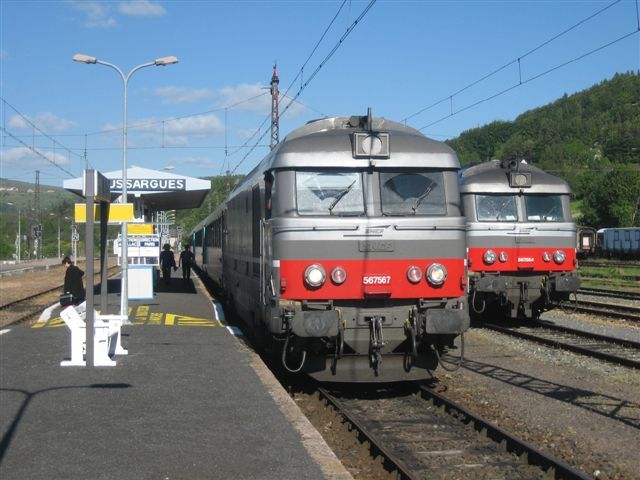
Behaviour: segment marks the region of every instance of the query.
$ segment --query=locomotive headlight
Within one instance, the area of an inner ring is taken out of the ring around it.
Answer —
[[[545,262],[549,262],[551,260],[551,256],[548,252],[544,252],[542,256],[543,261]]]
[[[304,275],[305,282],[311,287],[317,288],[323,285],[326,279],[326,274],[324,269],[321,265],[317,264],[312,264],[306,268]]]
[[[503,251],[501,253],[500,251],[499,258],[500,262],[504,263],[505,262],[508,260],[508,256],[507,252]]]
[[[419,267],[415,266],[411,266],[407,271],[407,277],[410,282],[416,284],[421,281],[423,275],[422,271]]]
[[[492,265],[497,260],[497,256],[495,252],[493,250],[489,250],[484,253],[483,257],[484,263],[488,265]]]
[[[342,284],[346,280],[347,276],[346,270],[342,267],[340,266],[336,266],[332,271],[330,276],[332,281],[334,283],[338,285]]]
[[[443,265],[436,263],[433,264],[427,269],[427,279],[429,283],[435,286],[440,286],[445,282],[447,275],[447,270]]]
[[[566,255],[563,251],[557,250],[559,251],[554,252],[553,256],[555,263],[560,264],[561,264],[565,261],[566,257]]]

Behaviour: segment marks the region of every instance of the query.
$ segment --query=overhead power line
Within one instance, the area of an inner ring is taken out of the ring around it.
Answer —
[[[64,172],[68,174],[71,178],[76,176],[72,173],[44,154],[39,150],[31,146],[24,142],[19,138],[15,136],[10,132],[3,127],[2,126],[2,131],[7,135],[17,141],[26,148],[41,158],[45,160]]]
[[[233,109],[241,105],[249,102],[265,95],[267,95],[267,92],[263,92],[253,96],[225,106],[202,112],[175,117],[171,117],[167,119],[133,124],[128,125],[128,130],[146,128],[155,125],[165,124],[174,121],[182,120],[188,118],[196,117]],[[112,128],[89,133],[84,135],[92,135],[90,136],[118,132],[122,131],[122,128]]]
[[[312,73],[285,107],[282,111],[281,115],[283,115],[293,103],[301,94],[315,77],[323,66],[327,63],[336,52],[362,19],[363,19],[376,2],[376,0],[371,0],[354,22],[349,26],[330,52],[325,57]]]
[[[361,13],[346,30],[332,49],[324,58],[308,78],[301,86],[293,97],[288,97],[291,101],[281,110],[280,116],[284,115],[289,108],[298,98],[315,77],[323,66],[328,62],[359,23],[365,16],[376,2],[376,0],[371,0]],[[235,173],[240,166],[253,151],[259,142],[260,143],[268,131],[266,129],[253,146],[236,165],[230,174]],[[333,22],[335,22],[335,15],[330,24],[309,57],[301,69],[301,72],[313,53]],[[268,115],[256,131],[254,135],[258,133],[266,121],[270,119],[270,115]],[[338,12],[342,9],[343,3]]]
[[[494,76],[512,65],[518,64],[520,78],[521,80],[521,61],[530,55],[546,46],[575,29],[581,25],[598,16],[622,1],[623,0],[616,0],[587,17],[579,21],[570,27],[546,40],[525,53],[513,59],[485,75],[454,92],[402,119],[401,122],[405,123],[409,120],[447,101],[452,103],[454,97],[474,86]]]
[[[6,120],[4,116],[7,107],[11,108],[21,119],[33,129],[33,142],[35,145],[35,131],[39,132],[38,136],[42,136],[49,139],[53,142],[54,151],[57,144],[62,149],[67,151],[69,155],[73,154],[81,158],[83,158],[70,149],[53,138],[39,127],[27,117],[19,111],[2,97],[1,98],[4,106],[3,111],[3,123],[1,129],[4,134],[20,143],[24,147],[36,155],[59,169],[67,174],[71,177],[74,177],[75,175],[38,149],[33,145],[28,144],[8,130],[6,127]]]
[[[640,33],[640,29],[638,29],[623,35],[620,37],[608,43],[587,52],[579,56],[564,62],[549,69],[530,78],[515,84],[496,93],[466,106],[455,111],[452,110],[450,114],[444,116],[418,129],[421,131],[442,121],[470,109],[483,103],[498,97],[508,92],[547,75],[557,70],[609,47],[630,37]]]

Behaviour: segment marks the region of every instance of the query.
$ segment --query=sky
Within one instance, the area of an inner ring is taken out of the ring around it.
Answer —
[[[80,176],[86,166],[105,172],[122,169],[124,81],[113,67],[72,61],[78,52],[117,66],[125,76],[136,67],[170,55],[179,58],[177,65],[144,67],[129,76],[127,92],[128,130],[127,164],[195,177],[247,173],[269,152],[271,96],[268,89],[275,63],[280,81],[280,138],[311,120],[325,116],[364,115],[371,106],[374,116],[405,122],[435,140],[444,140],[496,120],[512,120],[523,113],[611,78],[618,72],[640,71],[640,23],[638,0],[458,1],[383,0],[269,1],[54,1],[0,1],[0,98],[1,113],[0,177],[34,183],[37,170],[42,184],[62,187],[63,180]]]

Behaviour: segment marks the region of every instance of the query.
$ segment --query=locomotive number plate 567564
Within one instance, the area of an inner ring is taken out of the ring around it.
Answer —
[[[391,282],[391,275],[364,275],[363,278],[363,285],[389,285]]]

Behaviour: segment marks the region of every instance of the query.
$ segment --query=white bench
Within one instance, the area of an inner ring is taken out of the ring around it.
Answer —
[[[110,355],[125,355],[129,352],[121,346],[121,326],[128,320],[128,316],[114,315],[101,315],[94,311],[94,366],[115,366],[116,362],[110,359]],[[86,304],[82,303],[78,307],[70,306],[61,311],[61,318],[69,328],[71,333],[71,360],[61,361],[61,366],[86,366],[84,357],[86,352]]]

